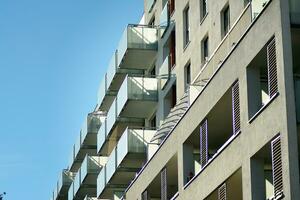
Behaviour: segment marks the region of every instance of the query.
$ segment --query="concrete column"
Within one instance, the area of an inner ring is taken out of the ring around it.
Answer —
[[[189,176],[190,172],[196,173],[194,171],[194,165],[193,150],[193,146],[189,144],[184,144],[183,147],[183,183],[187,183],[187,180]]]
[[[265,185],[264,170],[264,163],[263,159],[256,158],[252,158],[250,162],[251,184],[251,192],[252,200],[262,199],[266,199],[265,191],[266,191]]]

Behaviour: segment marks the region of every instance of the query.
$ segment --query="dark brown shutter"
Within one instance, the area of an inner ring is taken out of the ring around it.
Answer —
[[[281,143],[280,136],[276,137],[271,143],[272,157],[272,164],[273,180],[274,192],[274,196],[275,198],[281,195],[283,191],[283,184],[282,171],[282,167],[281,148]]]
[[[270,98],[274,96],[278,91],[277,71],[277,67],[276,52],[276,45],[275,36],[269,43],[267,46],[267,54],[268,72],[268,84],[269,94]]]
[[[167,200],[168,196],[167,195],[167,171],[165,167],[161,172],[161,200]]]
[[[227,199],[226,194],[226,183],[222,184],[218,189],[218,200],[226,200]]]
[[[170,53],[169,51],[170,60],[170,64],[169,68],[170,67],[169,71],[171,71],[171,67],[172,69],[176,63],[176,40],[175,31],[172,31],[170,39],[169,48]]]
[[[208,129],[207,124],[207,119],[205,119],[205,120],[200,126],[200,160],[201,168],[203,168],[206,164],[208,161],[208,144],[207,133]]]
[[[232,109],[233,127],[233,134],[237,134],[240,130],[240,108],[239,91],[239,83],[237,82],[233,85],[232,90]]]
[[[169,0],[169,15],[170,15],[174,12],[175,8],[175,0]]]

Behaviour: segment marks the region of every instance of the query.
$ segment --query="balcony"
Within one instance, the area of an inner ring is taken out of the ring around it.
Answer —
[[[96,183],[97,177],[99,173],[103,166],[106,162],[106,157],[90,156],[86,156],[77,174],[76,175],[73,183],[69,190],[69,194],[73,194],[73,198],[76,199],[83,199],[86,195],[91,196],[96,196]]]
[[[106,73],[103,77],[103,78],[99,87],[98,93],[97,96],[97,110],[106,111],[110,108],[111,104],[115,97],[117,92],[115,91],[108,91],[107,86],[107,75]]]
[[[167,199],[173,200],[177,198],[179,194],[178,191],[179,188],[178,183],[178,160],[177,155],[174,155],[167,163],[164,167],[159,174],[156,175],[156,176],[148,186],[142,195],[144,196],[144,195],[148,197],[148,199],[163,199],[163,195],[167,197]]]
[[[69,170],[72,171],[77,171],[79,168],[81,163],[85,157],[86,154],[93,155],[97,155],[97,134],[101,124],[101,116],[94,114],[89,114],[85,121],[84,122],[77,140],[73,147],[70,160]]]
[[[101,155],[109,155],[116,144],[121,135],[127,126],[139,127],[144,126],[144,119],[152,115],[156,107],[158,98],[157,88],[157,84],[158,80],[155,78],[133,77],[126,76],[118,93],[117,97],[114,101],[109,111],[108,111],[106,120],[103,125],[100,129],[98,135],[98,153]]]
[[[117,145],[112,152],[104,169],[100,173],[98,177],[97,183],[97,194],[98,198],[111,199],[115,190],[122,191],[128,186],[135,175],[141,168],[146,161],[147,154],[146,152],[147,146],[154,134],[156,130],[132,129],[127,128],[122,135]]]
[[[63,170],[59,177],[59,179],[54,190],[53,195],[53,199],[56,200],[66,200],[68,195],[68,190],[70,186],[71,185],[75,175],[74,173],[70,172],[67,170]]]
[[[132,25],[128,25],[124,32],[117,49],[117,66],[122,69],[125,68],[129,69],[133,68],[134,69],[149,69],[152,65],[156,55],[158,46],[157,41],[157,28],[149,26],[141,25],[134,25],[130,24]]]

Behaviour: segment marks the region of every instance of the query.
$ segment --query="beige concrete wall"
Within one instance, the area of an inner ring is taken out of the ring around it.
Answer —
[[[285,0],[273,0],[262,15],[258,19],[221,68],[203,92],[195,101],[193,105],[173,132],[161,147],[158,152],[126,193],[126,200],[140,199],[141,194],[171,158],[174,154],[178,154],[179,199],[203,199],[216,189],[219,185],[237,170],[242,167],[243,199],[253,199],[251,191],[251,179],[250,158],[277,134],[281,132],[282,144],[284,195],[286,199],[296,199],[300,196],[299,191],[299,176],[298,160],[295,109],[293,95],[291,46],[289,32],[289,7]],[[183,143],[197,127],[221,97],[237,79],[239,79],[241,116],[241,134],[204,170],[200,173],[190,185],[184,188],[183,181]],[[191,44],[183,51],[182,12],[188,1],[184,0],[177,0],[176,5],[176,10],[173,17],[176,22],[176,28],[177,58],[175,71],[177,76],[178,96],[183,95],[183,67],[191,59],[193,79],[200,70],[200,42],[205,34],[209,31],[210,37],[210,53],[221,42],[220,21],[219,12],[214,12],[222,9],[227,2],[226,0],[208,1],[209,13],[204,22],[200,26],[199,1],[189,0],[191,11]],[[248,117],[248,107],[246,67],[260,50],[274,34],[276,38],[279,94],[251,123]],[[242,1],[230,0],[231,22],[240,15],[244,5]],[[152,11],[160,15],[161,1],[157,0],[156,5]],[[146,21],[151,18],[146,13]]]

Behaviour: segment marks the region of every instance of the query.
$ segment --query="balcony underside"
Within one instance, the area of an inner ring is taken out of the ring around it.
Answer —
[[[72,163],[69,167],[69,170],[73,172],[79,171],[78,170],[81,166],[81,164],[84,159],[86,155],[97,155],[97,151],[96,146],[84,146],[86,147],[81,147],[76,157]]]
[[[151,67],[152,67],[155,57],[157,53],[157,50],[147,49],[138,49],[130,48],[128,49],[127,49],[126,53],[123,58],[119,66],[119,68],[138,69],[148,69]]]
[[[106,93],[101,103],[98,108],[99,110],[108,111],[112,104],[112,103],[114,100],[116,96],[117,92],[115,91],[110,91],[106,92]]]
[[[97,189],[96,184],[97,178],[97,174],[94,174],[88,173],[82,182],[77,192],[76,192],[74,200],[76,199],[80,200],[84,199],[84,197],[88,195],[89,196],[96,196],[96,191]]]
[[[140,100],[128,100],[126,104],[123,108],[120,114],[121,117],[129,117],[142,118],[146,118],[152,115],[157,104],[157,101],[147,101],[142,99]]]
[[[124,192],[127,187],[134,178],[136,174],[141,168],[145,162],[146,158],[146,153],[128,153],[117,168],[109,182],[106,185],[100,196],[101,199],[113,199],[113,194],[115,191],[119,191]]]

